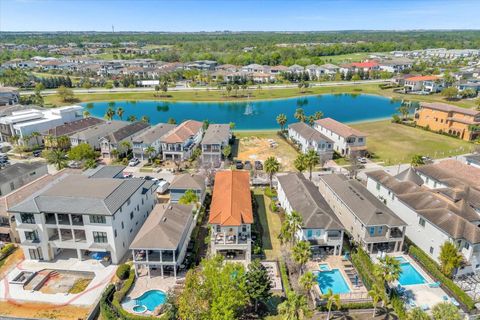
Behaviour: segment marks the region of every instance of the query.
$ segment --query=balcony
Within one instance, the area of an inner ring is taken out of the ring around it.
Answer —
[[[402,238],[403,236],[403,232],[398,228],[391,228],[390,231],[390,238]]]
[[[164,251],[154,250],[134,250],[133,254],[134,260],[134,262],[138,262],[161,263],[170,263],[174,262],[174,258],[173,251],[168,250]]]
[[[213,152],[217,153],[221,152],[221,150],[220,146],[216,145],[203,145],[202,148],[202,152]]]
[[[69,215],[65,214],[57,214],[58,224],[63,225],[71,225]]]
[[[230,245],[243,244],[247,244],[248,242],[249,237],[245,234],[240,234],[239,236],[233,235],[227,235],[224,233],[218,233],[214,235],[214,243],[217,244]]]

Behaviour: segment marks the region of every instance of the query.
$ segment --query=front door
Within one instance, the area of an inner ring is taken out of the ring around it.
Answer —
[[[43,256],[42,252],[40,248],[36,248],[38,249],[29,249],[29,251],[30,259],[35,260],[43,260]]]

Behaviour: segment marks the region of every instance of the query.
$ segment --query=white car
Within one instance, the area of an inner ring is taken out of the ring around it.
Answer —
[[[360,157],[362,158],[358,158],[358,162],[362,164],[366,164],[367,163],[367,159],[364,157]]]
[[[128,164],[129,166],[133,167],[140,163],[139,159],[136,158],[132,158]]]

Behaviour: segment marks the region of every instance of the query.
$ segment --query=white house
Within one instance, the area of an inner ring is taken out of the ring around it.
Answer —
[[[210,124],[206,131],[201,143],[202,155],[202,163],[210,163],[216,167],[220,166],[223,157],[222,153],[224,148],[229,145],[229,142],[232,137],[232,133],[229,124]]]
[[[381,170],[367,173],[367,187],[370,192],[383,202],[403,220],[408,224],[405,234],[416,245],[438,263],[442,245],[447,241],[454,243],[458,247],[458,251],[463,255],[465,263],[456,274],[473,272],[480,269],[480,230],[478,226],[480,222],[480,216],[460,193],[448,188],[431,190],[423,184],[419,175],[412,169],[408,169],[395,177]],[[478,199],[479,192],[475,195]]]
[[[314,128],[324,136],[333,141],[333,150],[343,156],[347,156],[354,153],[361,155],[366,151],[366,134],[362,132],[337,121],[331,118],[324,118],[315,121]]]
[[[303,220],[302,230],[296,234],[298,240],[308,241],[312,247],[313,250],[326,252],[335,255],[340,255],[342,251],[343,237],[343,226],[340,221],[320,193],[314,183],[306,179],[304,175],[300,173],[290,173],[278,176],[278,200],[285,211],[289,216],[294,210],[302,216]]]
[[[432,93],[440,92],[444,86],[443,81],[437,76],[432,75],[430,76],[417,76],[409,77],[404,80],[404,87],[406,92],[416,92],[420,91]]]
[[[84,175],[67,175],[62,179],[57,180],[18,204],[10,208],[9,212],[14,214],[18,231],[20,236],[20,244],[27,259],[38,260],[51,260],[64,251],[71,251],[81,260],[89,253],[97,253],[96,257],[109,257],[114,264],[118,264],[126,253],[130,244],[150,213],[154,206],[156,185],[151,181],[140,179],[95,178]]]
[[[179,125],[167,134],[161,138],[162,147],[163,160],[183,161],[191,157],[193,149],[200,144],[204,131],[202,122],[191,120],[187,120]]]
[[[120,153],[126,152],[133,147],[133,138],[140,133],[144,132],[150,127],[148,123],[141,121],[135,122],[122,127],[119,129],[99,139],[100,144],[100,148],[101,154],[103,158],[112,158],[112,151],[116,150]],[[128,148],[121,143],[128,142],[129,144]]]
[[[132,139],[133,149],[133,153],[135,157],[142,160],[146,160],[150,157],[151,159],[155,157],[161,153],[161,138],[168,133],[173,130],[176,126],[173,124],[160,123],[139,134],[135,135]],[[153,153],[149,154],[145,152],[149,147],[153,147],[154,151]]]
[[[291,140],[299,146],[302,153],[306,153],[307,151],[311,149],[315,150],[320,157],[323,162],[332,159],[333,153],[333,140],[327,137],[323,134],[303,122],[298,122],[288,126],[288,135]]]

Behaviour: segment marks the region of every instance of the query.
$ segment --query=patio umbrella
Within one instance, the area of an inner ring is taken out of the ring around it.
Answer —
[[[355,285],[358,286],[358,275],[355,275]]]

